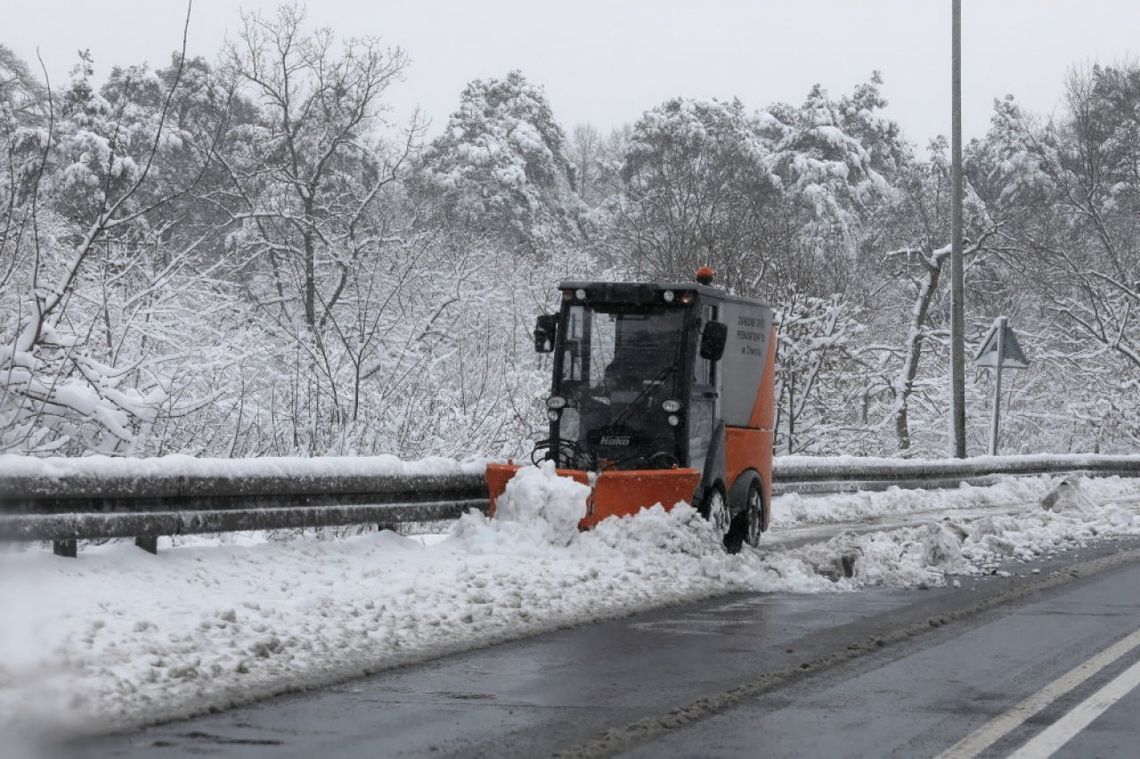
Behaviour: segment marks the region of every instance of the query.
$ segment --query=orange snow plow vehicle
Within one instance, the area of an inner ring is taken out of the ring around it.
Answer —
[[[592,492],[580,528],[588,529],[609,516],[629,515],[659,503],[670,509],[679,502],[693,503],[723,536],[726,549],[735,552],[746,542],[755,546],[770,520],[776,339],[771,308],[761,301],[734,296],[712,285],[713,270],[702,266],[694,283],[625,283],[570,281],[561,283],[562,303],[559,313],[539,316],[534,335],[536,352],[553,352],[553,383],[547,406],[549,437],[536,443],[532,461],[554,460],[558,473],[590,485]],[[514,464],[490,464],[485,472],[492,506],[520,467]]]

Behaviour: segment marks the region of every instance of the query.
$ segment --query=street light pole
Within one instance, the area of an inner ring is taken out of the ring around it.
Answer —
[[[963,191],[961,162],[962,158],[961,137],[961,0],[952,0],[952,229],[951,252],[951,403],[953,454],[956,458],[966,458],[965,423],[965,404],[964,301],[962,246],[962,203]]]

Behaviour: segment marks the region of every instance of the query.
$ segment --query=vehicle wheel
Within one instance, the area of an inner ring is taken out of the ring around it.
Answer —
[[[759,482],[754,481],[750,484],[746,500],[746,515],[747,519],[745,540],[751,547],[757,547],[760,541],[763,524],[763,495]]]
[[[706,496],[701,511],[702,516],[712,524],[718,535],[727,536],[729,525],[729,515],[726,498],[720,487],[714,485]]]
[[[759,484],[755,481],[750,484],[746,497],[744,510],[732,517],[730,526],[724,538],[725,549],[731,554],[738,553],[745,542],[754,547],[758,546],[760,539],[762,523],[763,496]]]

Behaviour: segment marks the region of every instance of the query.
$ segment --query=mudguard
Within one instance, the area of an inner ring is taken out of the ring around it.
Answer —
[[[719,421],[714,428],[702,473],[700,483],[694,495],[692,505],[697,506],[703,503],[711,487],[718,483],[724,485],[726,466],[725,439],[725,426],[723,421]]]

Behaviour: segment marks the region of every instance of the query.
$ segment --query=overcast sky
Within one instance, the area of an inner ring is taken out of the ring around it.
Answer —
[[[672,96],[738,97],[751,109],[776,101],[799,102],[814,82],[836,94],[847,92],[876,69],[883,71],[889,116],[899,121],[910,140],[923,146],[934,134],[949,132],[950,88],[950,0],[487,0],[437,2],[402,0],[322,0],[308,3],[311,23],[331,26],[340,34],[373,34],[405,49],[413,60],[405,81],[390,92],[396,115],[405,116],[419,104],[438,130],[455,107],[463,84],[472,78],[501,76],[514,67],[545,87],[556,116],[565,127],[588,121],[605,130],[635,120],[646,109]],[[1140,45],[1140,3],[1126,0],[963,0],[963,68],[964,130],[967,138],[985,133],[993,98],[1012,93],[1034,111],[1049,112],[1056,108],[1066,70],[1073,65],[1133,58]],[[79,48],[91,49],[100,74],[113,66],[145,61],[165,65],[180,42],[185,3],[174,0],[0,0],[0,41],[31,62],[38,46],[54,82],[65,81]],[[190,30],[189,52],[213,58],[224,38],[238,30],[240,8],[272,10],[279,3],[256,0],[195,0]]]

